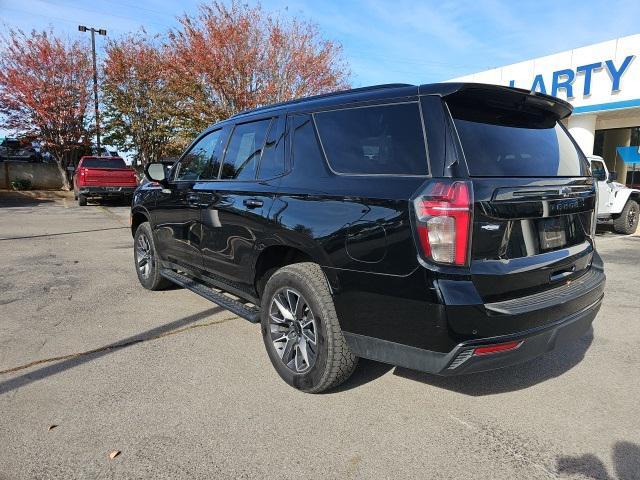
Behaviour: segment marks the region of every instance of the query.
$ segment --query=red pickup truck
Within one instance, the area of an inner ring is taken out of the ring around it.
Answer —
[[[74,194],[80,206],[86,206],[88,198],[118,198],[130,200],[137,185],[137,180],[134,170],[127,166],[121,157],[107,157],[83,156],[80,160],[73,176]]]

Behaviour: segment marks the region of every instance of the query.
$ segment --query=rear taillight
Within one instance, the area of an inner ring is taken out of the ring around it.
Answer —
[[[434,180],[413,200],[413,204],[416,218],[416,229],[422,253],[426,258],[438,263],[457,265],[466,265],[468,261],[468,253],[470,242],[472,219],[473,191],[471,182],[459,181]]]

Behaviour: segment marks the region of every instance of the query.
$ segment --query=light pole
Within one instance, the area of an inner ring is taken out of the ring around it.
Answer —
[[[82,32],[91,31],[92,56],[93,60],[93,73],[94,105],[95,111],[96,133],[97,154],[100,155],[101,151],[100,131],[99,114],[98,88],[97,83],[97,67],[96,60],[95,37],[96,32],[100,35],[106,35],[107,31],[104,29],[96,29],[93,27],[88,27],[81,25],[77,29]]]

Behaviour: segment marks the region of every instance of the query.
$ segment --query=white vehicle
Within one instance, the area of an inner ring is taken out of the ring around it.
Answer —
[[[624,185],[614,181],[615,176],[615,172],[609,172],[603,159],[598,156],[589,156],[588,159],[590,163],[593,177],[597,181],[598,197],[597,214],[599,222],[613,220],[614,230],[619,233],[630,234],[634,233],[638,226],[640,209],[639,205],[640,199],[640,190],[629,188]]]

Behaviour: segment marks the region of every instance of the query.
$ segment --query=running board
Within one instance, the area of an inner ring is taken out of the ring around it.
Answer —
[[[260,323],[260,312],[258,308],[254,306],[249,306],[224,294],[221,290],[217,290],[209,287],[185,275],[169,269],[161,269],[160,275],[176,284],[188,289],[227,310],[253,323]]]

